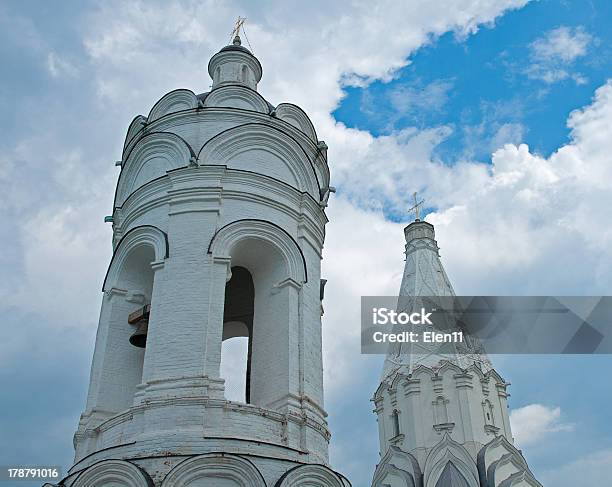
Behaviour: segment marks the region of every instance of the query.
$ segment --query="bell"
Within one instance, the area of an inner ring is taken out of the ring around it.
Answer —
[[[141,348],[145,348],[148,330],[148,323],[150,312],[150,303],[132,312],[128,317],[128,323],[135,325],[138,325],[136,331],[130,336],[129,341],[132,345]]]
[[[135,332],[130,336],[129,341],[132,345],[141,348],[145,348],[146,344],[148,328],[148,320],[143,320],[139,323]]]

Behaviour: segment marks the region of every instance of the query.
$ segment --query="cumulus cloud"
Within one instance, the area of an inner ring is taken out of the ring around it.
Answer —
[[[513,435],[516,442],[519,447],[523,447],[535,444],[549,435],[558,432],[569,432],[574,430],[574,425],[569,423],[563,423],[561,420],[561,411],[560,407],[550,407],[539,404],[531,404],[520,408],[512,410],[510,414],[510,418]]]
[[[530,45],[530,53],[531,63],[526,72],[529,77],[541,80],[549,84],[569,78],[573,79],[577,84],[584,84],[586,80],[582,74],[572,71],[573,64],[577,59],[586,55],[589,47],[594,41],[593,37],[581,27],[572,28],[565,26],[561,26],[549,31]]]

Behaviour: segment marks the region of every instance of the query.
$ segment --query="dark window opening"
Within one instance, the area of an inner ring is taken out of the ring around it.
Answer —
[[[399,418],[399,414],[397,410],[394,410],[391,416],[392,417],[393,437],[397,436],[401,433],[400,428]]]

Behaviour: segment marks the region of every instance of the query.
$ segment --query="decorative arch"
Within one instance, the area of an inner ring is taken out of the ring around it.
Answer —
[[[227,107],[254,111],[262,113],[269,113],[270,107],[263,97],[256,91],[243,85],[226,85],[216,88],[209,93],[204,102],[204,107]]]
[[[429,453],[425,461],[424,476],[424,487],[438,487],[438,481],[442,475],[446,467],[448,462],[452,462],[453,465],[464,478],[466,482],[466,487],[479,487],[479,476],[476,463],[471,457],[468,451],[461,445],[453,440],[447,432],[440,441]]]
[[[321,198],[320,186],[313,163],[307,153],[293,137],[280,129],[267,125],[256,123],[247,123],[224,131],[207,141],[200,150],[198,157],[200,164],[225,165],[231,168],[253,171],[281,180],[303,192],[309,192],[318,202]]]
[[[151,132],[142,137],[132,148],[126,158],[117,185],[115,197],[115,206],[121,205],[136,189],[153,180],[166,175],[168,170],[188,166],[191,159],[196,155],[188,143],[178,135],[167,132]]]
[[[401,487],[416,487],[416,483],[412,475],[404,470],[397,467],[391,464],[385,464],[378,468],[377,467],[373,480],[372,487],[388,487],[388,476],[392,475],[401,478],[405,484]]]
[[[169,250],[167,234],[155,226],[147,225],[131,228],[121,239],[117,245],[114,252],[103,283],[103,291],[107,291],[115,286],[124,263],[131,252],[135,249],[142,246],[148,246],[153,248],[156,261],[161,261],[169,256]]]
[[[226,225],[217,231],[209,244],[208,253],[215,257],[222,257],[227,258],[231,257],[232,249],[241,241],[248,238],[264,241],[274,246],[281,254],[286,265],[287,277],[300,284],[307,282],[307,271],[305,258],[300,247],[290,234],[281,227],[269,221],[252,219],[245,219],[235,221]]]
[[[314,143],[318,142],[315,128],[307,114],[298,106],[290,103],[281,103],[276,107],[274,112],[276,117],[277,118],[285,121],[298,129],[308,136]]]
[[[385,481],[388,475],[392,474],[401,477],[406,484],[406,487],[422,487],[422,474],[418,462],[414,456],[401,450],[400,448],[394,446],[390,446],[378,465],[374,473],[372,487],[386,487]]]
[[[205,480],[210,480],[213,486],[215,480],[226,480],[233,481],[236,487],[266,487],[265,481],[261,473],[253,463],[246,459],[236,455],[221,453],[210,453],[189,458],[175,466],[166,476],[160,487],[186,487],[203,485],[198,481]]]
[[[154,483],[146,472],[136,465],[128,461],[122,460],[104,460],[92,465],[78,475],[72,487],[105,487],[110,484],[119,487],[153,487]]]
[[[132,121],[129,125],[124,143],[123,150],[124,152],[132,140],[142,129],[147,122],[147,118],[142,115],[137,115]]]
[[[276,482],[275,487],[344,487],[344,484],[339,476],[333,471],[324,465],[314,464],[300,465],[293,468],[288,471]]]
[[[177,89],[168,93],[155,103],[150,112],[148,118],[149,123],[159,119],[167,114],[189,109],[197,108],[198,104],[197,96],[191,90],[185,89]]]
[[[519,484],[520,480],[524,480],[525,484],[536,487],[541,487],[541,485],[534,477],[529,468],[527,463],[519,450],[504,436],[500,435],[482,447],[477,456],[477,464],[481,486],[488,487],[498,485],[509,486]],[[496,479],[497,472],[505,466],[509,466],[515,472],[500,483],[501,479]]]

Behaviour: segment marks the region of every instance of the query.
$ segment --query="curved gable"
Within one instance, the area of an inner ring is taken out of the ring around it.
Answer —
[[[161,132],[154,132],[146,135],[140,139],[132,149],[126,159],[118,181],[115,199],[115,206],[120,206],[136,189],[153,180],[166,175],[168,170],[187,166],[194,155],[190,146],[179,136],[171,133]]]
[[[154,483],[146,472],[136,465],[128,461],[115,459],[101,461],[92,465],[79,474],[72,485],[75,487],[104,487],[110,485],[121,487],[153,487]]]
[[[391,446],[381,460],[377,466],[373,476],[372,487],[384,487],[388,485],[400,485],[403,487],[422,487],[422,476],[418,462],[414,456],[401,450],[395,446]]]
[[[344,483],[337,474],[326,466],[315,464],[305,464],[296,466],[288,471],[276,482],[275,487],[344,487]]]
[[[147,118],[142,115],[137,115],[132,121],[129,125],[124,143],[123,149],[124,153],[125,151],[134,137],[140,132],[147,122]]]
[[[236,455],[224,453],[209,453],[189,458],[178,464],[168,473],[161,484],[162,487],[198,487],[204,485],[210,485],[262,487],[266,487],[265,481],[260,471],[250,460]]]
[[[313,142],[317,143],[318,141],[314,126],[305,112],[296,105],[289,103],[282,103],[277,106],[274,111],[276,118],[283,120],[295,127],[307,135]]]
[[[540,487],[542,486],[534,477],[520,451],[503,436],[498,436],[485,445],[478,453],[477,458],[478,470],[481,484],[486,487],[500,485],[508,486],[517,485]]]
[[[312,163],[302,148],[293,138],[282,131],[271,126],[254,123],[249,123],[229,129],[212,138],[201,148],[198,158],[201,165],[224,165],[230,168],[254,172],[265,175],[284,182],[303,192],[309,192],[317,202],[321,199],[320,186]]]
[[[455,469],[459,472],[465,481],[465,487],[479,487],[479,476],[476,463],[467,450],[463,446],[456,442],[446,433],[439,443],[430,451],[425,461],[424,476],[424,487],[438,487],[438,482],[442,478],[443,474],[452,476]],[[454,468],[449,472],[446,465],[451,462]]]
[[[204,102],[204,107],[225,107],[256,111],[262,113],[269,113],[270,110],[268,104],[262,96],[256,91],[241,85],[226,85],[215,89],[208,94]]]
[[[148,122],[152,122],[162,117],[167,114],[176,112],[188,109],[197,108],[198,102],[196,95],[191,90],[183,89],[178,89],[170,92],[165,95],[154,105],[149,114],[148,118]]]

